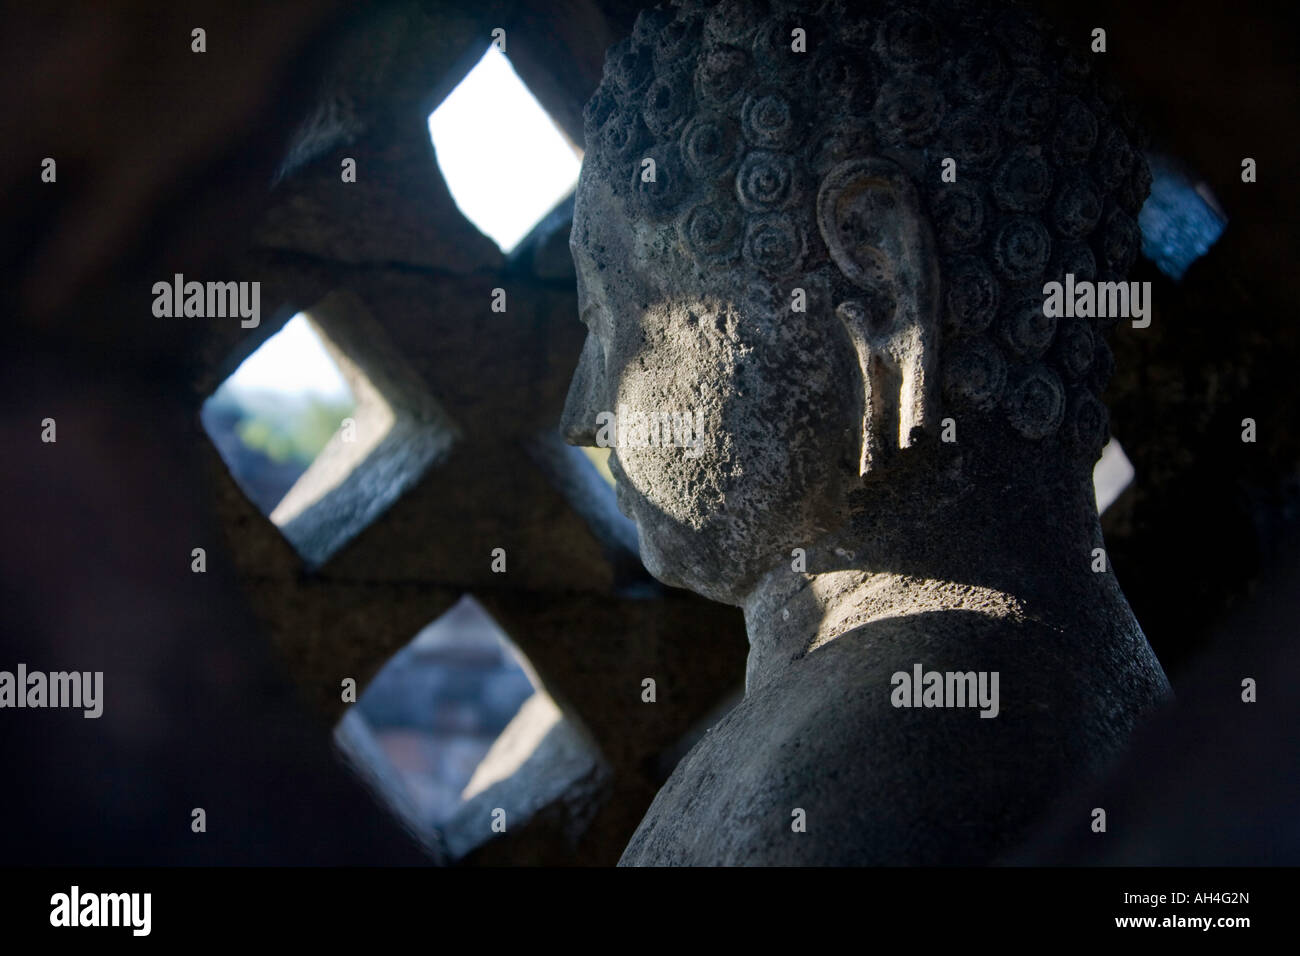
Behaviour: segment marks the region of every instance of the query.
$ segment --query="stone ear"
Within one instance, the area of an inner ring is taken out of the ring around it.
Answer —
[[[914,186],[904,170],[887,159],[853,159],[835,166],[822,180],[817,197],[818,228],[833,261],[848,281],[863,291],[861,295],[837,305],[836,313],[855,347],[863,385],[862,445],[859,466],[862,474],[884,462],[898,449],[913,445],[915,429],[932,427],[937,419],[937,312],[938,272],[931,232]]]

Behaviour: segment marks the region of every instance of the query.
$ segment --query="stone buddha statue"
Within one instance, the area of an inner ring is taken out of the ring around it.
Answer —
[[[743,609],[750,645],[744,699],[681,760],[623,853],[623,864],[916,864],[989,862],[1011,847],[1060,794],[1103,769],[1170,687],[1106,560],[1090,475],[1109,432],[1100,393],[1113,363],[1100,320],[1045,315],[1043,284],[1071,273],[1078,281],[1123,281],[1140,248],[1136,216],[1151,182],[1129,114],[1114,92],[1093,77],[1086,42],[1059,43],[1028,13],[985,3],[737,3],[648,10],[608,56],[603,81],[585,111],[587,145],[570,236],[587,339],[565,408],[564,435],[573,444],[610,444],[620,508],[636,522],[644,565],[661,581]],[[604,428],[617,415],[694,423],[691,429]]]

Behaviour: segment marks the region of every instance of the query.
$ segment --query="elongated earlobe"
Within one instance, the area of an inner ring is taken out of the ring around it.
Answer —
[[[915,429],[933,428],[938,416],[937,371],[937,263],[927,221],[922,213],[915,187],[902,169],[886,159],[844,161],[829,172],[818,190],[817,212],[819,229],[836,267],[864,294],[839,304],[835,310],[855,349],[863,385],[861,474],[881,465],[897,450],[912,445]]]

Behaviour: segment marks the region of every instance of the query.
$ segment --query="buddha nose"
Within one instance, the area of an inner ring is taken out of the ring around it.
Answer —
[[[604,357],[603,350],[596,336],[589,332],[587,336],[578,365],[571,382],[561,420],[561,434],[567,443],[583,446],[596,446],[597,420],[603,398]]]

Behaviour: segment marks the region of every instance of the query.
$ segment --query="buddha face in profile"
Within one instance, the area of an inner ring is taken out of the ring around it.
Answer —
[[[942,488],[994,486],[1014,497],[1013,463],[1028,462],[1083,486],[1108,434],[1100,394],[1111,360],[1097,320],[1044,316],[1043,285],[1071,273],[1078,280],[1123,280],[1141,245],[1135,219],[1150,182],[1125,110],[1092,77],[1086,53],[1058,45],[1023,11],[980,3],[728,3],[647,11],[607,59],[604,79],[585,112],[587,148],[570,236],[587,339],[565,409],[564,433],[575,444],[609,444],[621,508],[638,523],[643,560],[658,579],[740,605],[766,573],[820,540],[851,560],[855,541],[879,531],[907,488],[942,497]]]

